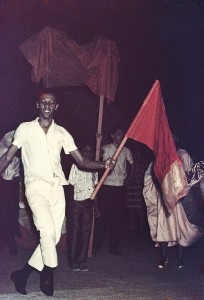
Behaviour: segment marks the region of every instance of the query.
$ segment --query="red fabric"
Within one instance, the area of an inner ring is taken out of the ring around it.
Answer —
[[[178,200],[178,197],[186,195],[186,188],[187,182],[186,178],[180,159],[177,154],[176,149],[169,126],[166,114],[161,91],[160,84],[158,80],[156,80],[152,88],[146,98],[140,110],[136,116],[126,134],[126,138],[131,138],[140,142],[146,145],[154,152],[155,156],[154,170],[157,178],[161,185],[168,173],[169,173],[173,163],[177,162],[176,166],[181,169],[179,171],[179,176],[183,177],[181,181],[185,186],[179,191],[178,195],[175,195],[175,199],[171,199],[169,200],[175,204],[175,200]],[[177,186],[176,189],[172,186],[177,183],[174,177],[170,180],[168,176],[169,185],[171,183],[173,191],[179,190]],[[168,198],[168,195],[163,194],[165,198]],[[162,193],[165,193],[164,189]],[[169,192],[169,186],[168,189]]]
[[[154,166],[155,174],[160,183],[161,183],[169,170],[171,165],[175,160],[179,160],[174,143],[169,127],[161,92],[160,85],[158,79],[154,84],[152,88],[146,98],[140,110],[133,121],[126,135],[129,138],[131,138],[145,144],[154,152],[155,156],[155,162]]]
[[[93,93],[97,94],[98,96],[103,95],[109,100],[114,101],[118,80],[119,58],[119,53],[114,42],[103,37],[99,37],[84,45],[79,45],[64,33],[49,27],[45,27],[42,31],[28,39],[20,45],[20,49],[28,61],[32,66],[32,80],[39,83],[42,78],[45,87],[74,86],[87,85]]]

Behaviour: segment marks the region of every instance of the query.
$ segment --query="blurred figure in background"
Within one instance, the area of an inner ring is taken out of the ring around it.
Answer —
[[[163,199],[161,188],[157,181],[153,171],[153,163],[151,163],[145,173],[144,182],[144,188],[143,193],[147,208],[147,213],[151,236],[153,241],[160,247],[160,261],[158,265],[159,270],[165,268],[168,262],[168,247],[177,245],[177,251],[176,262],[179,269],[185,268],[184,257],[184,249],[200,239],[199,238],[203,235],[204,231],[202,215],[200,214],[199,203],[195,200],[199,200],[199,196],[196,189],[191,188],[187,196],[180,199],[170,213],[168,212]],[[176,150],[182,161],[185,172],[190,172],[193,165],[191,158],[187,151],[180,149]],[[174,137],[175,142],[178,142],[178,138]],[[200,202],[201,204],[201,196],[200,198]]]
[[[15,256],[18,252],[17,244],[16,243],[15,236],[20,236],[20,231],[18,219],[19,211],[19,190],[20,168],[20,158],[14,156],[11,162],[5,170],[0,177],[0,187],[1,185],[0,194],[0,234],[1,244],[5,244],[8,248],[10,254]],[[4,135],[4,136],[0,141],[0,157],[6,152],[12,143],[15,131],[10,131]]]
[[[94,237],[94,245],[93,243],[94,252],[101,248],[104,238],[106,231],[108,231],[109,235],[108,249],[109,253],[117,255],[121,255],[122,253],[119,248],[120,244],[122,231],[124,227],[125,222],[126,198],[126,185],[131,177],[133,170],[133,164],[134,162],[131,151],[126,147],[124,146],[121,151],[116,161],[115,167],[108,175],[104,181],[98,196],[98,205],[100,213],[100,217],[96,219]],[[112,141],[111,143],[102,146],[102,152],[104,161],[109,157],[113,157],[119,146],[124,136],[124,129],[118,127],[113,130],[111,135]],[[127,164],[129,164],[129,168],[127,168]]]
[[[143,194],[144,178],[144,174],[147,167],[147,164],[144,158],[139,150],[135,149],[135,151],[133,151],[133,156],[134,162],[133,173],[130,179],[127,184],[126,204],[127,208],[128,216],[128,232],[134,232],[132,231],[142,232],[144,231],[145,223],[145,204]]]
[[[68,225],[68,255],[70,266],[73,271],[88,271],[88,267],[86,265],[88,254],[88,250],[91,233],[93,218],[93,208],[97,200],[89,199],[92,194],[98,181],[98,173],[96,172],[81,169],[75,164],[73,164],[69,176],[68,181],[74,188],[74,198],[69,208],[68,209],[72,220],[70,229]],[[94,159],[94,150],[91,144],[87,143],[82,147],[82,154],[85,158],[90,159]]]

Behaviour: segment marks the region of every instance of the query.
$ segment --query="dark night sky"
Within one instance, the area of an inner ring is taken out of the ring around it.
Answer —
[[[36,114],[34,101],[40,86],[30,81],[31,68],[21,53],[18,47],[24,40],[41,30],[45,26],[51,26],[65,32],[79,43],[85,43],[98,34],[102,35],[115,41],[120,53],[120,80],[114,105],[105,109],[105,117],[104,131],[110,124],[110,120],[119,115],[126,123],[130,123],[156,78],[160,80],[167,113],[171,129],[179,135],[183,146],[198,159],[204,158],[204,120],[203,116],[204,108],[204,12],[203,1],[141,0],[82,0],[78,1],[68,0],[5,0],[0,2],[0,34],[1,38],[0,51],[0,74],[1,86],[0,91],[1,107],[0,130],[1,134],[17,126],[20,122],[32,119]],[[95,134],[97,118],[97,98],[85,89],[74,88],[72,89],[63,89],[59,92],[63,99],[62,104],[63,108],[56,117],[73,133],[79,141],[82,135]],[[75,123],[77,118],[69,101],[64,100],[68,97],[80,103],[79,98],[83,99],[83,110],[87,112]]]

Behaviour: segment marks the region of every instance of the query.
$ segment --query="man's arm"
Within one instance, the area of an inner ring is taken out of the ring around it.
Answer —
[[[11,162],[14,156],[19,149],[18,148],[18,147],[12,144],[7,151],[7,152],[4,153],[0,159],[0,174],[2,174],[2,173],[8,166]]]
[[[70,152],[71,156],[73,157],[80,167],[86,169],[90,170],[94,170],[105,169],[109,167],[109,168],[113,168],[115,164],[115,163],[111,158],[103,162],[91,160],[89,160],[82,156],[82,155],[79,150],[75,150]]]

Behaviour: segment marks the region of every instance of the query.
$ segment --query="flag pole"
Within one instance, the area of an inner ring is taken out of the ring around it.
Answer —
[[[156,79],[151,89],[145,99],[142,106],[138,112],[136,116],[131,123],[131,124],[128,129],[121,143],[118,148],[113,157],[114,160],[116,160],[122,149],[128,138],[128,133],[131,131],[132,127],[136,120],[137,119],[139,118],[143,108],[146,104],[148,100],[152,94],[153,91],[155,87],[158,83],[158,79],[157,81]],[[90,198],[93,200],[94,200],[96,196],[104,181],[108,175],[110,171],[110,168],[107,168],[104,173],[94,191]]]
[[[103,183],[110,171],[110,168],[107,168],[104,173],[97,185],[93,193],[90,198],[93,200],[94,200],[99,190]],[[125,135],[124,137],[118,148],[113,157],[113,160],[117,160],[117,158],[121,151],[128,138]]]
[[[98,161],[99,161],[100,155],[101,141],[102,125],[103,116],[104,104],[104,99],[105,99],[104,95],[101,95],[100,98],[99,108],[98,123],[98,127],[97,132],[99,136],[96,137],[96,149],[95,160]]]
[[[99,161],[100,156],[101,140],[102,127],[103,119],[104,103],[105,97],[104,95],[100,95],[99,109],[98,118],[98,123],[97,134],[98,134],[96,137],[96,147],[95,160],[98,161]],[[94,232],[94,210],[93,213],[93,218],[91,232],[89,244],[88,251],[88,257],[91,257],[92,255],[93,238]]]

